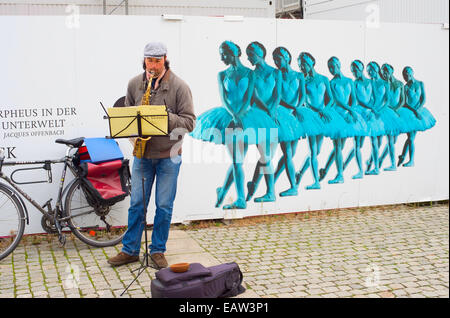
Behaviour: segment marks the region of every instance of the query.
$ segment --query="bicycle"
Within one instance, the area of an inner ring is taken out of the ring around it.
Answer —
[[[24,161],[4,161],[5,157],[0,148],[0,177],[10,185],[0,183],[0,260],[9,255],[18,245],[24,233],[25,223],[29,225],[29,215],[23,198],[30,202],[38,211],[42,213],[41,224],[44,230],[48,233],[58,235],[58,239],[62,247],[66,242],[65,231],[67,227],[78,238],[86,244],[97,247],[103,247],[116,245],[121,241],[126,229],[116,219],[120,212],[112,206],[101,205],[92,200],[92,196],[84,185],[77,171],[76,163],[77,157],[77,152],[70,154],[84,143],[84,137],[69,140],[57,139],[56,143],[63,144],[68,147],[64,158],[56,160]],[[64,164],[60,181],[56,204],[53,209],[51,204],[52,198],[41,206],[24,191],[17,186],[17,184],[46,183],[52,183],[51,165],[60,163]],[[17,171],[42,169],[47,170],[48,176],[47,181],[19,182],[15,181],[13,176]],[[9,178],[2,170],[2,166],[31,165],[43,164],[45,166],[13,170]],[[75,178],[64,188],[67,167],[71,171]],[[130,190],[130,177],[128,173],[126,185]]]

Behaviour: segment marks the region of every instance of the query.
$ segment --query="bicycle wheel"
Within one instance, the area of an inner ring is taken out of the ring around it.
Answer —
[[[127,223],[127,215],[124,211],[124,205],[119,202],[111,206],[103,206],[93,207],[88,203],[93,201],[88,199],[89,194],[85,190],[80,180],[76,180],[70,187],[66,196],[64,209],[65,217],[68,217],[68,224],[75,236],[85,243],[97,247],[113,246],[121,242],[122,238],[126,231],[126,226],[122,225]]]
[[[18,245],[23,235],[25,226],[25,214],[22,206],[17,198],[13,194],[12,190],[0,183],[0,260],[8,256]]]

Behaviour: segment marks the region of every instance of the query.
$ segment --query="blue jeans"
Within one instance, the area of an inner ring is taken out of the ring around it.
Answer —
[[[145,179],[145,200],[147,207],[149,202],[151,191],[156,178],[155,200],[156,208],[150,247],[150,254],[165,252],[169,231],[172,216],[173,204],[175,198],[177,186],[177,180],[181,163],[181,156],[177,156],[172,158],[156,159],[139,159],[135,157],[132,170],[131,183],[132,189],[130,207],[128,211],[128,228],[122,240],[123,246],[122,251],[130,255],[135,256],[139,255],[143,231],[146,223],[143,203],[142,182],[143,175]]]

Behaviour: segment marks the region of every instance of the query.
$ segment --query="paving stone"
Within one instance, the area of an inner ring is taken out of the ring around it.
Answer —
[[[351,292],[347,291],[339,291],[335,293],[337,297],[346,297],[344,298],[351,297],[353,294]]]
[[[307,296],[309,295],[305,292],[299,291],[295,291],[297,292],[293,292],[291,295],[296,298],[302,298]]]
[[[170,231],[167,256],[169,263],[184,262],[199,262],[207,266],[233,261],[239,264],[244,274],[244,283],[253,297],[383,297],[437,297],[448,298],[449,282],[448,203],[431,207],[417,207],[397,206],[365,209],[365,213],[357,210],[341,210],[335,214],[318,217],[280,219],[270,223],[242,226],[226,226],[201,229],[194,231]],[[32,297],[103,298],[118,297],[135,276],[130,272],[138,267],[138,263],[115,268],[108,266],[107,258],[115,255],[121,250],[121,245],[104,248],[93,248],[75,239],[69,239],[65,247],[44,241],[36,245],[20,245],[12,256],[0,261],[0,298],[19,297]],[[148,268],[121,298],[134,298],[151,297],[149,286],[156,271]],[[78,276],[74,278],[70,269],[76,269]],[[70,281],[76,285],[68,289]]]

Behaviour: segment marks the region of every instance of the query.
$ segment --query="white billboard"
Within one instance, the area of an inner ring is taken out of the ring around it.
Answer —
[[[298,187],[298,194],[291,196],[278,195],[291,187],[287,173],[283,170],[274,186],[275,196],[273,202],[255,202],[254,198],[263,196],[267,189],[264,175],[252,199],[241,209],[223,209],[238,199],[235,184],[230,186],[221,203],[216,207],[218,188],[224,186],[232,161],[225,145],[207,142],[186,136],[183,146],[183,158],[172,222],[206,219],[236,218],[258,215],[448,199],[448,172],[449,167],[448,126],[449,99],[448,88],[448,31],[432,25],[383,24],[369,29],[365,23],[353,22],[286,20],[251,18],[235,21],[209,17],[186,17],[181,21],[168,21],[158,17],[117,16],[45,17],[0,17],[0,67],[1,71],[0,88],[0,146],[6,150],[7,160],[27,161],[61,158],[65,152],[64,146],[53,143],[56,138],[103,137],[109,132],[100,101],[109,108],[125,94],[129,79],[142,72],[143,48],[148,41],[164,41],[168,48],[168,57],[173,72],[186,81],[192,90],[196,115],[200,116],[216,107],[224,107],[219,91],[218,74],[229,67],[222,62],[219,48],[224,41],[232,41],[241,48],[239,59],[243,66],[253,71],[255,67],[248,61],[247,46],[257,40],[266,50],[265,63],[275,69],[272,53],[280,45],[290,52],[292,70],[299,72],[298,58],[301,52],[308,52],[315,60],[314,71],[332,80],[328,62],[333,55],[339,59],[344,77],[354,79],[350,66],[354,60],[360,60],[366,68],[370,61],[376,61],[381,66],[386,63],[393,67],[395,77],[405,84],[402,72],[407,65],[413,69],[415,78],[423,83],[426,91],[426,107],[437,121],[433,127],[417,134],[415,140],[415,165],[411,167],[400,166],[394,171],[384,171],[391,161],[388,154],[378,175],[365,175],[360,179],[352,179],[358,168],[356,160],[351,160],[343,175],[344,183],[329,184],[336,174],[336,164],[332,163],[327,176],[316,190],[305,190],[314,180],[311,168],[307,169]],[[42,205],[51,197],[56,198],[61,167],[56,164],[53,168],[54,183],[20,186]],[[250,144],[242,166],[244,174],[242,181],[246,196],[260,155],[255,145]],[[310,142],[305,138],[298,141],[292,161],[295,171],[299,172],[310,152]],[[333,141],[325,135],[318,157],[318,168],[323,169],[333,149]],[[29,203],[30,224],[25,233],[41,233],[40,213]],[[367,137],[361,150],[364,170],[371,155],[371,138]],[[407,139],[406,133],[400,133],[395,144],[396,163]],[[128,140],[119,139],[119,144],[126,157],[131,159],[132,148]],[[277,145],[276,151],[270,164],[275,170],[283,153],[281,145]],[[353,148],[353,138],[349,137],[341,151],[345,159]],[[152,223],[155,209],[152,196],[147,223]],[[388,137],[381,137],[380,156]],[[126,223],[128,200],[122,203]],[[37,172],[22,177],[41,178]],[[14,169],[7,167],[4,171],[11,173]],[[364,76],[369,77],[365,68]]]

